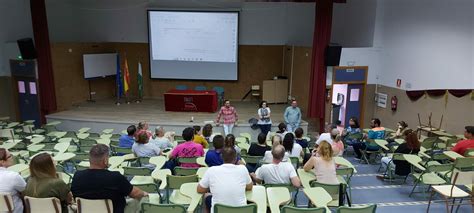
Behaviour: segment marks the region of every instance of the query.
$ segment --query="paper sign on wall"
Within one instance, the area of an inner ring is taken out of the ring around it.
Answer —
[[[19,93],[25,94],[23,93],[27,92],[25,90],[25,82],[23,81],[18,81],[18,89]]]
[[[377,93],[377,106],[379,107],[386,108],[387,101],[388,97],[388,95],[383,93]]]
[[[35,95],[37,94],[36,83],[34,82],[30,82],[29,85],[30,90],[30,94]]]
[[[350,101],[359,101],[359,89],[351,89],[350,94]]]

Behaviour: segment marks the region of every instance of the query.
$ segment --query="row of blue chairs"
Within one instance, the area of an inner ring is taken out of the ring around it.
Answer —
[[[211,89],[214,91],[216,91],[218,98],[219,103],[220,105],[224,104],[222,103],[224,99],[224,88],[219,86],[216,86]],[[203,91],[208,90],[206,86],[199,85],[199,86],[194,87],[194,90],[201,91]],[[188,86],[184,85],[177,85],[175,88],[175,89],[180,90],[187,90],[188,88]]]

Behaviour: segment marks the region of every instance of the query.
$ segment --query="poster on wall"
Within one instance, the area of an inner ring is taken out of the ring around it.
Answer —
[[[386,108],[387,103],[388,95],[383,93],[377,93],[377,106],[379,107]]]

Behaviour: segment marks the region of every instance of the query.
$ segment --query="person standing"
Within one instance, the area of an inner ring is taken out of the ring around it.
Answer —
[[[259,126],[263,134],[267,135],[268,133],[271,129],[272,122],[270,117],[271,113],[271,111],[269,107],[268,108],[267,103],[266,101],[262,101],[259,106],[260,106],[257,113],[258,113],[259,119],[257,123]]]
[[[223,120],[223,126],[225,135],[232,134],[232,130],[234,126],[237,126],[238,116],[235,107],[231,106],[229,100],[225,100],[224,102],[224,106],[222,106],[219,112],[215,122],[218,127],[220,124],[220,119],[222,116]]]
[[[292,132],[298,128],[300,124],[301,120],[301,111],[299,107],[297,105],[297,101],[292,99],[291,106],[287,107],[284,113],[284,118],[285,122],[287,125],[287,130],[290,132]]]

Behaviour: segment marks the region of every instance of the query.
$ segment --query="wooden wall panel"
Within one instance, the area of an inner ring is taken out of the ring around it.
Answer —
[[[225,88],[225,92],[226,98],[233,100],[240,100],[250,88],[254,84],[261,85],[263,80],[270,79],[282,73],[282,60],[284,46],[263,46],[257,45],[253,46],[245,45],[239,46],[239,68],[238,81],[201,81],[179,80],[167,80],[149,79],[149,55],[148,44],[144,43],[56,43],[51,45],[52,51],[53,65],[56,88],[58,106],[58,110],[64,110],[78,103],[85,102],[88,98],[88,82],[83,77],[83,68],[82,55],[89,53],[102,53],[119,52],[121,55],[123,69],[123,61],[126,55],[130,73],[131,86],[130,97],[137,97],[137,78],[138,60],[142,62],[144,81],[144,96],[147,98],[162,98],[163,93],[177,85],[184,84],[191,88],[198,85],[203,85],[209,88],[216,86],[221,86]],[[114,97],[115,91],[115,78],[108,78],[106,79],[99,79],[91,81],[92,90],[97,92],[96,99]]]

